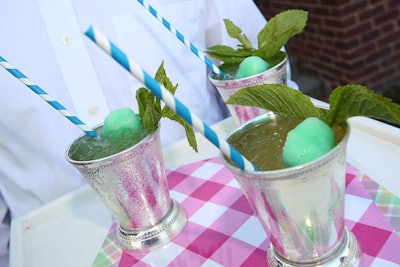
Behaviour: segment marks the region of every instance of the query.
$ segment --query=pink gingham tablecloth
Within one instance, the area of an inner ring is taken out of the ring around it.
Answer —
[[[188,217],[188,222],[181,234],[163,248],[144,253],[134,253],[122,250],[117,246],[115,234],[116,222],[112,224],[109,232],[93,264],[94,267],[113,266],[119,267],[142,266],[266,266],[266,251],[269,241],[261,225],[257,219],[230,171],[224,167],[219,158],[212,158],[180,167],[174,170],[167,171],[171,197],[179,201],[186,210]],[[346,200],[345,209],[346,225],[355,235],[359,241],[365,253],[366,266],[400,266],[400,239],[393,226],[400,230],[400,223],[397,216],[391,213],[391,208],[385,203],[378,207],[371,197],[371,191],[374,198],[387,195],[387,191],[374,190],[374,182],[354,168],[348,164],[346,178]],[[392,208],[399,209],[398,202],[393,202]],[[363,184],[370,185],[367,192]],[[375,189],[380,187],[375,184]]]

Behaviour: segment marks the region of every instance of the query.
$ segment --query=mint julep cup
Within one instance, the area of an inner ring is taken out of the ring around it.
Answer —
[[[287,84],[287,66],[288,62],[286,52],[283,60],[274,66],[267,70],[261,73],[251,76],[239,79],[231,78],[233,79],[224,79],[219,75],[212,72],[210,73],[209,78],[212,84],[216,87],[224,102],[228,100],[231,95],[240,90],[247,87],[264,84]],[[233,105],[229,104],[227,107],[237,125],[241,125],[245,122],[266,112],[265,110],[258,108],[254,107],[237,105]]]
[[[151,250],[165,245],[178,235],[185,226],[187,219],[185,211],[178,202],[170,198],[169,189],[162,154],[159,129],[149,134],[142,140],[125,150],[110,156],[94,160],[84,161],[74,160],[71,156],[71,146],[83,138],[84,134],[75,140],[66,151],[66,160],[80,172],[104,203],[118,223],[116,234],[118,243],[122,249],[133,250]]]
[[[299,166],[268,171],[251,172],[242,170],[221,154],[221,158],[225,165],[234,175],[270,240],[270,244],[267,255],[268,266],[363,266],[363,253],[355,237],[345,226],[344,208],[345,198],[346,158],[346,147],[350,132],[349,127],[344,137],[331,151],[317,159]],[[275,156],[276,152],[270,152],[256,142],[261,142],[267,143],[255,129],[264,126],[269,132],[266,138],[271,138],[271,133],[285,131],[282,136],[292,129],[287,127],[287,117],[268,112],[253,119],[242,125],[229,136],[226,140],[256,166],[255,159],[258,155],[266,161]],[[255,148],[249,152],[245,150],[253,143]],[[242,144],[245,138],[250,139],[249,144]]]

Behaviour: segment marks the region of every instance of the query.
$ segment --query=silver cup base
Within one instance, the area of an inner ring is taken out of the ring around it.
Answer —
[[[122,249],[136,251],[143,251],[155,249],[163,246],[167,244],[181,232],[186,224],[187,220],[186,212],[177,201],[172,199],[171,202],[171,208],[161,221],[152,227],[144,229],[137,229],[134,231],[126,231],[119,226],[116,232],[118,244]]]
[[[362,250],[358,242],[353,234],[349,230],[345,228],[343,240],[342,244],[339,248],[326,258],[317,260],[317,261],[304,263],[306,262],[293,262],[285,259],[275,251],[272,244],[268,250],[268,259],[267,257],[268,266],[273,267],[294,267],[303,266],[334,267],[342,267],[363,266],[363,255]]]

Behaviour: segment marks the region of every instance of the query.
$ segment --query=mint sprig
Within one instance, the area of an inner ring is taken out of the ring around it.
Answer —
[[[212,57],[222,61],[221,69],[223,69],[225,64],[240,64],[246,57],[253,56],[258,56],[269,62],[272,66],[278,63],[284,58],[285,54],[280,51],[290,38],[297,34],[301,33],[306,25],[308,15],[307,11],[293,9],[281,12],[273,17],[269,21],[259,33],[257,37],[258,41],[258,48],[254,48],[248,38],[238,26],[228,19],[224,19],[225,28],[229,36],[239,41],[237,49],[223,45],[218,45],[209,47],[206,53]]]
[[[230,96],[226,103],[229,104],[235,104],[245,106],[253,106],[272,111],[294,118],[302,120],[308,117],[319,117],[320,115],[318,110],[311,101],[310,98],[299,91],[282,84],[265,84],[261,85],[258,85],[242,89]]]
[[[301,10],[288,10],[282,12],[275,16],[270,19],[263,29],[259,32],[258,37],[258,51],[254,54],[266,59],[272,57],[279,52],[291,37],[302,32],[306,25],[308,16],[308,12]]]
[[[323,120],[334,129],[341,129],[343,125],[349,118],[357,116],[364,116],[385,121],[389,123],[400,125],[400,105],[387,98],[375,93],[371,90],[363,86],[355,84],[351,84],[335,88],[332,92],[329,98],[330,108],[326,110],[315,107],[308,96],[299,91],[282,84],[263,84],[242,89],[235,93],[228,99],[227,104],[233,104],[258,107],[291,117],[303,120],[308,117],[316,117]]]
[[[161,118],[167,118],[172,120],[180,124],[184,127],[189,145],[197,152],[197,143],[194,132],[192,127],[172,110],[168,106],[161,107],[161,102],[151,91],[146,88],[142,87],[136,91],[136,98],[138,105],[138,110],[140,119],[141,118],[143,126],[145,129],[151,132],[155,130],[158,126]],[[170,91],[173,95],[178,87],[178,84],[174,85],[172,83],[169,79],[164,68],[164,63],[162,62],[157,71],[155,76],[155,80],[156,80],[161,84],[169,91]]]
[[[242,34],[242,30],[231,21],[228,19],[223,19],[228,35],[233,38],[237,39],[240,43],[239,47],[241,47],[245,49],[251,50],[253,49],[252,46],[251,42],[247,36],[243,33]]]
[[[381,120],[391,123],[400,125],[400,106],[392,101],[391,99],[384,97],[365,87],[355,84],[349,84],[335,89],[331,94],[329,98],[330,105],[330,109],[328,113],[323,119],[330,125],[337,125],[341,124],[351,117],[358,116],[363,116]]]

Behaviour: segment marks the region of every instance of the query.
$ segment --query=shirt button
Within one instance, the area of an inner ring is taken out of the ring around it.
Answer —
[[[90,107],[88,110],[89,114],[94,115],[96,115],[98,112],[99,111],[97,106],[92,106],[94,107]]]
[[[72,43],[72,39],[68,36],[64,36],[62,39],[63,44],[66,46],[68,46]]]

